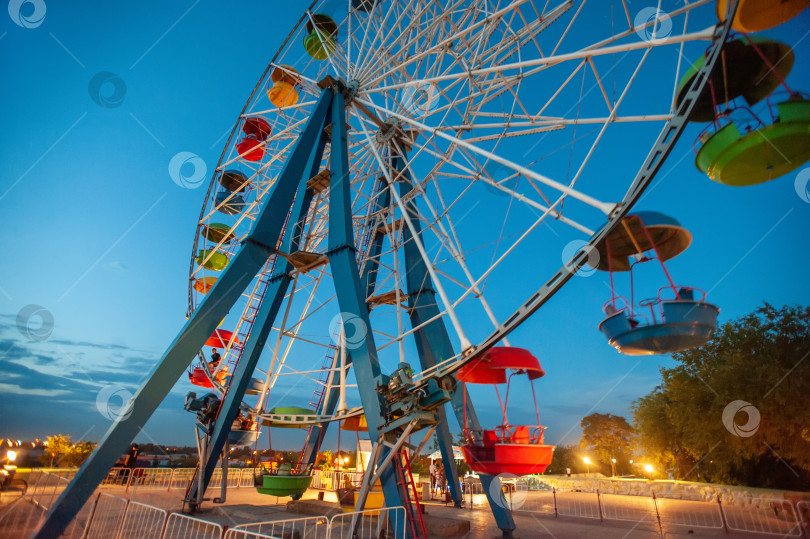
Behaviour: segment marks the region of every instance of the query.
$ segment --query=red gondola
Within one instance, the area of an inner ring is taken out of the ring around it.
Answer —
[[[214,386],[202,367],[197,366],[188,371],[189,381],[194,385],[205,388],[213,388]],[[227,365],[221,369],[216,378],[217,382],[221,385],[226,385],[230,378]]]
[[[503,423],[492,430],[474,430],[466,427],[466,391],[464,391],[465,428],[463,432],[464,442],[461,448],[465,458],[471,469],[479,473],[494,475],[509,473],[517,475],[539,474],[543,472],[551,462],[555,446],[544,445],[543,438],[545,427],[540,424],[533,381],[545,375],[539,361],[528,350],[512,347],[497,347],[489,350],[482,357],[459,370],[457,377],[462,383],[497,384],[507,383],[506,397],[502,400],[498,391],[498,396],[503,416]],[[537,425],[510,425],[507,416],[507,409],[511,379],[515,374],[524,374],[528,376],[531,386],[537,420]],[[506,370],[515,371],[507,376]]]
[[[236,150],[241,157],[247,161],[256,162],[261,161],[264,155],[264,146],[263,142],[257,139],[252,135],[248,135],[241,140],[236,146]]]
[[[267,121],[260,117],[251,117],[247,119],[243,125],[243,130],[246,135],[252,136],[261,141],[265,141],[272,132],[271,126]]]

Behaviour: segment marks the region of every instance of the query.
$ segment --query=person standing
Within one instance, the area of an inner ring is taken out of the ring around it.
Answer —
[[[128,467],[131,470],[137,467],[137,460],[139,453],[139,447],[137,443],[133,443],[130,448],[125,460],[124,466]]]
[[[431,464],[430,465],[429,470],[431,485],[431,494],[433,494],[435,490],[437,481],[436,480],[436,474],[437,470],[433,460],[431,460]]]

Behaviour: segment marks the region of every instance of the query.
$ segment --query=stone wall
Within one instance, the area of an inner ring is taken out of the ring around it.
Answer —
[[[765,505],[770,506],[775,501],[787,501],[795,503],[802,501],[810,501],[810,493],[704,483],[669,480],[654,480],[619,478],[591,477],[556,475],[537,476],[537,480],[557,489],[593,492],[597,490],[602,493],[645,496],[650,496],[654,493],[656,497],[662,498],[716,502],[719,496],[723,504],[760,507]]]

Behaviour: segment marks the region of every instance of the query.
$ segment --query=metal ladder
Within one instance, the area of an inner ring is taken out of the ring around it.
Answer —
[[[405,511],[408,524],[407,532],[410,539],[426,539],[427,535],[423,515],[422,506],[419,500],[419,495],[413,477],[411,470],[409,457],[406,451],[399,450],[393,463],[396,484],[400,492],[404,494],[403,499],[407,500],[405,507]]]

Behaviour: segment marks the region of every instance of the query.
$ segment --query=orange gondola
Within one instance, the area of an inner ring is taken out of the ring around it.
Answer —
[[[227,348],[228,343],[232,342],[232,344],[236,345],[240,344],[238,337],[233,336],[233,332],[221,329],[216,329],[212,335],[205,341],[205,346],[216,348]]]

